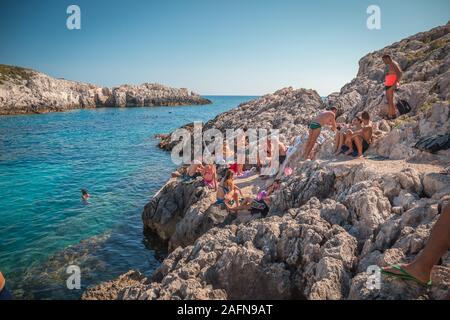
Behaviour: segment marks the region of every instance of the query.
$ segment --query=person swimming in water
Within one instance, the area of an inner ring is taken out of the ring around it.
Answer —
[[[85,189],[81,189],[82,196],[81,196],[84,201],[89,201],[87,200],[91,197],[90,196],[87,190]]]
[[[397,89],[401,80],[403,73],[398,63],[392,59],[390,55],[383,55],[382,59],[386,66],[385,75],[385,88],[386,96],[388,103],[388,118],[393,120],[396,116],[396,109],[394,101],[394,95],[395,89]]]

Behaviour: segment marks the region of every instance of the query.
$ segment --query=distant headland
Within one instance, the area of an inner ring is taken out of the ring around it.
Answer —
[[[203,105],[211,104],[211,101],[185,88],[173,88],[154,83],[146,83],[139,85],[123,85],[111,88],[97,86],[92,84],[54,78],[34,70],[20,67],[0,64],[0,115],[43,113],[81,109],[105,107],[132,107],[155,106]]]

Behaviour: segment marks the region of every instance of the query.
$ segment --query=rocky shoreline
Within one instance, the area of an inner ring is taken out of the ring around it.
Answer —
[[[202,105],[211,104],[211,101],[185,88],[178,89],[151,83],[146,83],[139,85],[122,85],[114,88],[100,87],[90,84],[62,79],[56,79],[42,73],[29,69],[5,65],[0,65],[0,115],[44,113],[60,111],[66,111],[72,109],[82,109],[106,107],[128,107],[161,106]]]
[[[282,179],[282,188],[272,196],[270,212],[266,218],[249,215],[231,219],[226,210],[214,205],[215,195],[200,182],[187,185],[172,177],[145,207],[142,216],[144,225],[169,242],[170,254],[149,280],[134,270],[117,279],[86,290],[83,299],[381,299],[446,299],[450,293],[450,251],[432,273],[433,286],[429,289],[413,283],[383,277],[381,289],[369,290],[366,285],[368,277],[367,267],[373,265],[382,267],[393,263],[408,262],[422,250],[444,206],[450,203],[450,176],[438,174],[442,168],[449,165],[450,150],[442,150],[434,154],[417,150],[414,145],[420,138],[450,133],[450,24],[410,37],[362,58],[357,76],[338,93],[331,94],[324,103],[314,90],[286,88],[244,104],[209,121],[203,128],[215,127],[221,130],[238,127],[280,129],[286,143],[290,144],[293,138],[307,133],[309,119],[326,106],[336,106],[340,108],[339,120],[350,120],[357,112],[366,111],[370,113],[376,126],[374,143],[368,151],[366,160],[351,160],[343,156],[332,156],[333,134],[324,129],[322,144],[317,148],[315,161],[300,162],[296,153],[288,160],[295,173]],[[380,118],[383,68],[381,56],[390,53],[406,73],[398,96],[409,101],[412,107],[410,113],[391,122]],[[160,147],[169,151],[173,146],[166,135],[162,137]],[[262,183],[257,176],[251,183]],[[250,187],[245,192],[255,194]]]

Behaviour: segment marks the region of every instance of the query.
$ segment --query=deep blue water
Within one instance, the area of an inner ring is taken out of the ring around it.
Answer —
[[[71,299],[78,298],[86,287],[115,277],[133,268],[150,275],[166,254],[166,245],[150,234],[144,234],[141,217],[143,207],[168,178],[170,173],[175,167],[170,160],[170,154],[158,149],[155,134],[168,132],[186,123],[194,121],[204,121],[255,97],[231,97],[213,96],[213,105],[198,106],[79,110],[41,115],[9,116],[0,117],[0,268],[17,298],[52,299],[56,298]],[[67,290],[65,283],[67,277],[66,268],[70,264],[80,265],[82,290]],[[91,196],[89,203],[82,203],[80,196],[80,188],[87,188]]]

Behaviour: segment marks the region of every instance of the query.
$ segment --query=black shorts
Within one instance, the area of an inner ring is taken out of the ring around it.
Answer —
[[[370,145],[371,144],[368,144],[366,140],[363,139],[362,144],[362,152],[363,154],[369,149]],[[354,149],[356,153],[357,148],[355,143],[353,141],[353,151]]]
[[[279,164],[283,164],[287,157],[286,155],[280,155],[279,158]]]
[[[370,145],[367,141],[363,139],[362,146],[362,150],[364,154],[368,149],[369,149]]]

